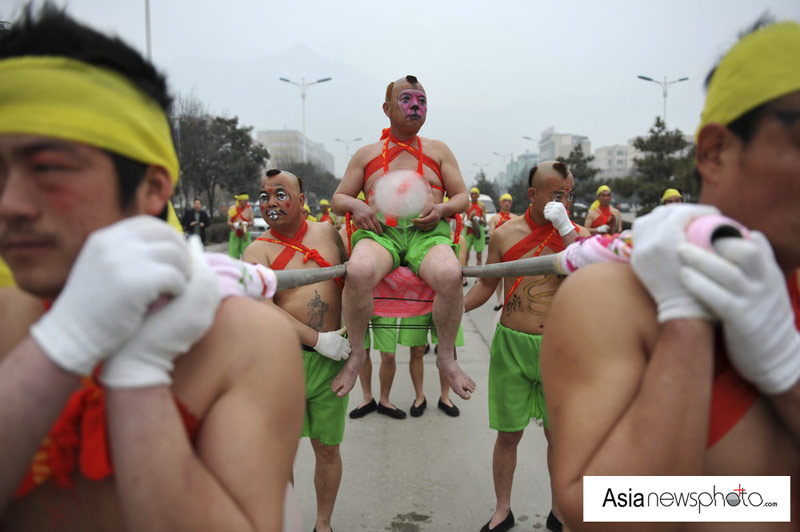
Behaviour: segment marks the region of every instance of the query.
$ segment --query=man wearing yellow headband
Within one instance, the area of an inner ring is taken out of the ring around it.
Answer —
[[[797,281],[800,264],[800,76],[800,25],[794,21],[757,27],[731,48],[708,77],[706,102],[696,134],[696,172],[702,183],[698,205],[684,204],[661,206],[634,222],[631,263],[601,263],[576,272],[565,281],[551,309],[547,342],[542,352],[542,371],[553,432],[551,475],[554,496],[570,529],[581,530],[584,512],[583,481],[586,475],[775,475],[788,476],[792,486],[800,480],[800,383],[800,288]],[[737,521],[779,521],[759,524],[758,530],[788,530],[796,528],[797,490],[791,490],[791,508],[757,508],[769,513],[752,514],[760,489],[752,483],[726,500]],[[752,229],[746,238],[711,238],[720,213]],[[693,522],[677,529],[718,530],[720,524]],[[725,523],[724,529],[752,529],[751,523]],[[609,316],[609,320],[586,320],[587,310]],[[789,501],[789,487],[779,492]],[[686,521],[702,519],[697,513]]]
[[[621,214],[619,210],[610,206],[611,198],[611,189],[606,185],[601,185],[597,190],[597,206],[589,210],[586,216],[584,226],[589,230],[592,235],[597,234],[612,234],[621,232]]]
[[[36,322],[11,331],[6,321],[0,322],[0,338],[23,337],[16,346],[0,354],[0,530],[20,530],[228,530],[236,523],[272,530],[281,530],[284,498],[302,422],[302,367],[297,339],[282,314],[266,305],[235,296],[220,303],[220,288],[196,237],[186,243],[181,233],[157,218],[165,215],[179,167],[167,120],[170,100],[163,77],[132,48],[76,22],[54,8],[45,6],[38,14],[27,13],[0,37],[0,251],[21,290],[48,301],[49,310]],[[269,339],[269,348],[250,333],[255,330]]]
[[[486,216],[486,208],[483,202],[479,202],[480,190],[476,187],[472,187],[469,192],[470,194],[470,200],[465,214],[464,233],[464,243],[460,250],[461,265],[468,266],[470,251],[474,249],[476,254],[476,265],[483,265],[482,255],[486,242],[486,235],[484,229],[487,223]]]
[[[320,209],[320,215],[318,218],[318,222],[327,222],[333,225],[338,230],[341,226],[337,218],[334,214],[330,212],[330,203],[327,199],[323,199],[319,201]]]
[[[240,259],[251,240],[249,229],[254,223],[254,213],[252,208],[249,203],[249,195],[245,192],[234,196],[236,203],[228,210],[227,219],[227,223],[231,230],[229,237],[229,255],[234,258]]]
[[[681,203],[683,202],[682,196],[679,190],[674,188],[668,188],[663,192],[661,200],[664,205],[670,204]]]

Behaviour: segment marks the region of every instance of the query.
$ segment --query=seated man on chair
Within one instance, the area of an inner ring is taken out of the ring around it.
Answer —
[[[427,106],[426,92],[415,76],[407,76],[388,85],[383,109],[390,122],[390,128],[385,129],[379,142],[367,145],[358,150],[351,160],[340,185],[333,196],[333,211],[340,215],[351,212],[353,221],[358,229],[352,236],[352,254],[347,269],[347,281],[343,294],[343,307],[345,323],[352,338],[362,338],[373,312],[372,291],[387,274],[402,264],[407,266],[429,284],[436,293],[433,304],[433,319],[439,332],[440,343],[437,364],[445,374],[453,390],[464,399],[468,399],[476,385],[460,368],[455,360],[454,345],[463,307],[460,265],[453,248],[447,219],[467,208],[466,188],[454,155],[444,142],[417,137],[417,133],[425,122]],[[355,198],[362,191],[368,193],[380,178],[391,170],[414,170],[430,184],[433,200],[425,205],[411,227],[405,228],[390,227],[380,222],[374,207]],[[332,384],[334,391],[343,396],[351,390],[365,357],[365,352],[360,342],[354,342],[352,355]],[[451,201],[443,203],[445,192]]]

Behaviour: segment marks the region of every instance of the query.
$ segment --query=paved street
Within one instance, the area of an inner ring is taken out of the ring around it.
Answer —
[[[466,315],[462,320],[466,346],[459,349],[459,362],[479,386],[471,400],[464,401],[451,395],[461,411],[460,417],[451,418],[436,408],[439,386],[433,351],[425,357],[425,391],[429,406],[422,417],[397,420],[375,413],[358,420],[348,419],[341,449],[344,472],[332,523],[336,532],[361,531],[424,532],[477,531],[491,516],[495,506],[491,469],[492,452],[496,433],[488,428],[487,388],[489,348],[494,328],[494,296],[484,306]],[[544,523],[550,508],[549,478],[546,466],[546,442],[541,428],[531,422],[520,445],[511,505],[518,522],[515,531],[545,530]],[[295,464],[296,488],[305,527],[309,532],[313,528],[315,509],[313,481],[314,455],[308,439],[302,439]],[[409,349],[398,345],[397,372],[390,400],[407,412],[414,397],[408,370]],[[373,355],[373,390],[377,398],[379,354]],[[361,391],[358,383],[351,395],[349,411],[361,401]]]

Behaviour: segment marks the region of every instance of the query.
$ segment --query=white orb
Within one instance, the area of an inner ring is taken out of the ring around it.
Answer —
[[[377,180],[370,191],[370,203],[375,206],[377,210],[387,216],[399,219],[406,219],[416,217],[427,203],[433,203],[432,190],[428,181],[413,170],[394,170],[386,173]]]

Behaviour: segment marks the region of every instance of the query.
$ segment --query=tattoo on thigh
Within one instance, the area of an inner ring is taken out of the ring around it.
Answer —
[[[320,295],[315,288],[315,297],[308,302],[308,320],[307,325],[317,331],[321,331],[323,327],[325,313],[329,310],[329,305],[321,299]]]

